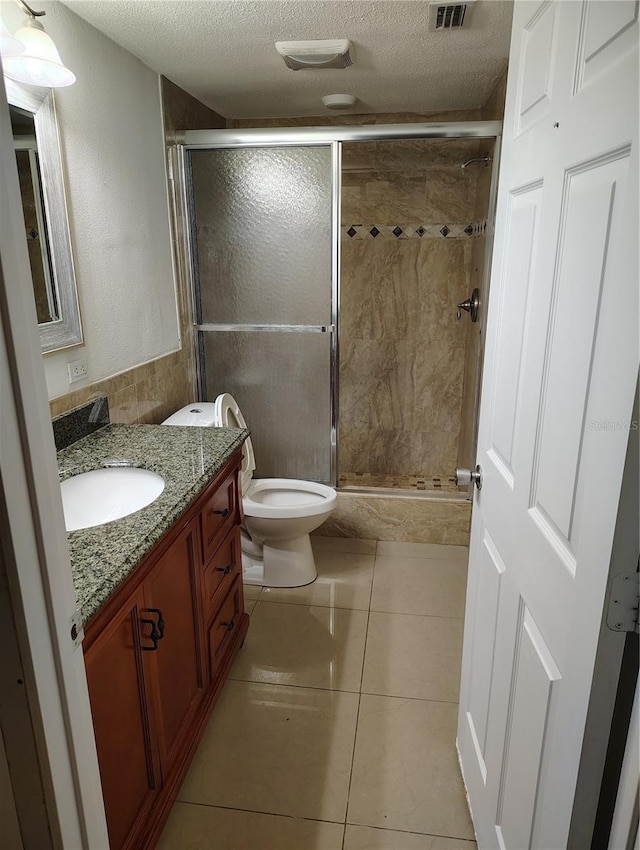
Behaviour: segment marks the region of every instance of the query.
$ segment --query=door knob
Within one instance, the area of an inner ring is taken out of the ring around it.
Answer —
[[[479,289],[474,288],[469,298],[457,305],[456,317],[458,321],[461,319],[463,310],[469,313],[472,322],[477,323],[479,306]]]
[[[467,486],[473,482],[479,491],[482,487],[482,470],[479,464],[474,470],[463,468],[457,468],[455,472],[455,482],[457,486]]]

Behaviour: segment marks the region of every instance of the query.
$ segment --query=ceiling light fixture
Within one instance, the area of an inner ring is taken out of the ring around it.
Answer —
[[[275,43],[276,50],[283,58],[286,65],[292,70],[311,69],[342,69],[353,65],[350,53],[351,43],[349,39],[333,39],[331,40],[285,41]]]
[[[24,44],[11,35],[3,20],[0,17],[0,56],[5,58],[19,55],[24,52],[25,48]]]
[[[3,62],[3,69],[6,76],[16,81],[30,85],[51,88],[67,86],[75,82],[76,78],[72,71],[65,67],[54,43],[38,19],[47,12],[36,12],[23,0],[15,0],[26,11],[26,18],[21,27],[15,32],[14,37],[24,45],[24,52],[19,55],[7,56]]]

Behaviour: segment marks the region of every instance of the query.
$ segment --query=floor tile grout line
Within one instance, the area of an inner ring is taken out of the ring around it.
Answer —
[[[410,700],[418,702],[425,702],[459,706],[459,701],[438,699],[431,697],[416,697],[404,695],[375,693],[367,691],[361,691],[360,696],[370,696],[391,699],[395,699]]]
[[[292,688],[296,688],[316,690],[332,693],[344,693],[359,696],[360,690],[350,690],[310,685],[306,685],[277,682],[272,682],[257,680],[234,678],[229,675],[228,680],[242,683],[264,685],[272,687]]]
[[[341,693],[362,696],[362,695],[394,699],[410,700],[420,702],[431,702],[450,705],[459,705],[459,700],[446,700],[429,697],[417,697],[399,694],[388,694],[372,692],[367,690],[360,690],[358,691],[309,685],[275,682],[237,678],[229,676],[229,681],[233,681],[248,684],[254,684],[263,685],[271,687],[294,688],[317,690],[332,693]]]
[[[320,602],[296,602],[280,600],[265,599],[255,600],[257,605],[258,601],[271,604],[283,604],[292,605],[300,607],[316,607],[350,611],[355,611],[384,614],[394,614],[406,616],[427,617],[438,619],[449,619],[463,621],[465,616],[459,616],[417,613],[402,611],[385,611],[368,608],[358,608],[324,604]],[[373,580],[370,595],[370,600],[372,594],[373,584]]]
[[[311,818],[306,816],[286,814],[279,812],[230,806],[182,799],[178,797],[175,802],[182,804],[207,809],[219,809],[225,811],[248,813],[297,821],[301,820],[307,822],[340,826],[344,827],[343,842],[346,835],[346,827],[352,826],[378,830],[384,832],[395,832],[403,834],[425,836],[439,838],[446,838],[473,844],[475,840],[442,833],[418,832],[411,830],[383,827],[359,822],[339,821],[317,818]]]
[[[426,614],[410,612],[390,611],[371,610],[370,613],[392,616],[401,616],[442,620],[440,619],[459,621],[463,621],[465,617],[460,617],[448,615],[430,614]]]
[[[353,747],[347,796],[345,812],[345,826],[343,834],[343,839],[342,850],[344,850],[344,843],[346,839],[346,824],[347,824],[355,760],[355,756],[361,707],[362,687],[364,675],[370,616],[370,609],[375,573],[375,555],[371,579],[371,584],[369,598],[369,609],[367,612],[367,621],[365,633],[365,640],[359,691]],[[377,540],[376,542],[376,552],[377,550]]]
[[[358,730],[360,714],[361,700],[361,693],[358,696],[358,705],[356,715],[356,720],[354,734],[353,746],[347,795],[345,810],[345,820],[344,818],[345,829],[344,834],[346,837],[346,825],[348,822],[348,817],[351,789],[352,785],[354,764]],[[344,843],[344,836],[343,837],[343,845]]]
[[[301,607],[315,607],[349,611],[358,611],[367,613],[369,609],[365,608],[344,607],[344,606],[324,604],[320,602],[296,602],[270,599],[265,597],[264,599],[260,599],[261,602],[272,604],[283,604]]]
[[[437,838],[443,838],[458,841],[462,841],[473,845],[477,839],[462,838],[458,836],[449,835],[442,833],[431,833],[419,832],[403,829],[398,829],[387,827],[383,827],[363,823],[347,822],[344,827],[351,826],[378,830],[384,832],[394,832],[403,834]]]
[[[221,809],[227,811],[250,813],[275,817],[280,817],[292,820],[301,820],[316,823],[327,823],[339,826],[345,826],[347,821],[338,821],[316,818],[312,818],[300,815],[282,814],[284,813],[263,810],[221,805],[222,804],[209,803],[192,801],[176,798],[176,801],[184,805],[191,805],[203,808],[216,809]]]
[[[371,552],[348,550],[320,547],[317,548],[313,547],[313,537],[312,539],[312,547],[314,555],[323,554],[353,555],[362,556],[369,556],[374,555],[377,549],[377,545]]]

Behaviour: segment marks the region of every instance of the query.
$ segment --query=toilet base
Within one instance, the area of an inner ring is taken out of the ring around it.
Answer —
[[[263,544],[261,557],[242,551],[243,580],[246,584],[271,587],[300,587],[312,583],[318,576],[309,535],[305,534],[293,539],[285,540],[272,540]]]

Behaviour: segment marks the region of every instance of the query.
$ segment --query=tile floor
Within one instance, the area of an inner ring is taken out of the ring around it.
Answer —
[[[316,583],[299,589],[245,588],[245,605],[251,616],[250,628],[163,833],[158,850],[473,850],[476,846],[457,761],[455,738],[466,575],[467,549],[459,547],[314,537],[313,542],[319,573]]]

